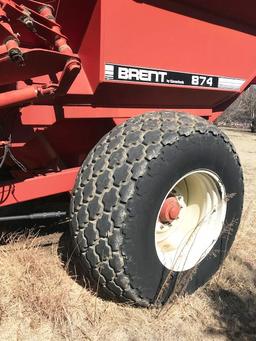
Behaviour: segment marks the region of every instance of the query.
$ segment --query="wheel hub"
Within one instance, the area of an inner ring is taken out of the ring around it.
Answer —
[[[176,197],[170,197],[166,199],[160,211],[159,218],[162,223],[170,223],[176,219],[178,219],[180,213],[181,207]]]
[[[227,205],[225,199],[226,195],[225,188],[220,179],[216,174],[208,170],[197,170],[183,176],[169,191],[162,203],[155,226],[155,244],[158,257],[161,263],[167,268],[174,271],[184,271],[192,268],[206,257],[221,234],[226,214],[226,209]]]

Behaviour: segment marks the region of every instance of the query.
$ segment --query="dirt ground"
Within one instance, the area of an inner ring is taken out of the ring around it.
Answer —
[[[102,340],[106,341],[171,340],[256,340],[256,178],[256,135],[246,132],[226,130],[238,150],[244,171],[245,181],[245,201],[243,217],[237,237],[232,249],[221,270],[205,287],[200,289],[193,295],[178,299],[176,303],[159,311],[138,308],[117,304],[97,298],[95,294],[75,281],[72,274],[67,273],[68,264],[61,261],[60,256],[63,245],[63,233],[65,225],[59,226],[57,231],[51,226],[37,236],[20,237],[0,247],[0,340]]]

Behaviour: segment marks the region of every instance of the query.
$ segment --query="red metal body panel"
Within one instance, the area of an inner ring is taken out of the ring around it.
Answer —
[[[210,3],[199,0],[172,1],[168,0],[74,0],[71,7],[69,0],[55,0],[47,7],[33,0],[0,0],[0,86],[0,148],[3,154],[7,146],[21,165],[8,155],[0,172],[2,179],[2,206],[40,197],[71,190],[77,169],[89,151],[106,132],[129,117],[150,111],[167,110],[186,111],[212,120],[218,115],[245,89],[256,80],[256,15],[253,10],[254,0],[234,1],[228,0],[224,3],[219,0]],[[186,78],[192,77],[193,83],[173,82],[170,78],[159,82],[153,72],[162,72]],[[125,78],[117,77],[115,72],[108,78],[108,65],[113,65],[119,73],[119,67],[125,67],[133,76]],[[56,20],[52,15],[51,5],[54,9]]]
[[[181,13],[189,8],[173,1],[152,1],[152,3],[160,3],[162,6],[153,6],[150,1],[142,2],[127,0],[117,1],[111,0],[101,0],[101,21],[97,23],[100,27],[100,76],[98,82],[101,84],[96,92],[100,100],[105,100],[101,94],[107,93],[108,106],[112,103],[122,106],[132,102],[140,105],[159,106],[190,108],[214,108],[240,91],[229,91],[206,89],[198,89],[187,87],[149,85],[141,84],[138,92],[138,84],[105,84],[104,79],[104,63],[110,63],[179,71],[203,74],[219,75],[250,80],[255,71],[255,62],[256,52],[254,48],[255,36],[244,32],[221,25],[222,21],[215,18],[215,23],[210,22],[208,14],[194,9],[189,17]],[[79,51],[82,61],[86,62],[83,57],[83,49]],[[94,17],[100,17],[95,9]],[[198,17],[201,13],[201,19],[193,18],[192,16]]]
[[[50,173],[46,176],[40,176],[27,179],[23,181],[7,183],[3,186],[1,186],[0,195],[0,205],[5,206],[43,197],[65,192],[69,191],[74,185],[75,179],[78,171],[78,168],[64,170],[59,173]],[[61,177],[62,181],[58,181]]]

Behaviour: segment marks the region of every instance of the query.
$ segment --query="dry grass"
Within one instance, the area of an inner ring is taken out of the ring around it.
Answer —
[[[236,240],[231,252],[219,274],[213,278],[211,282],[191,296],[178,299],[175,305],[161,311],[136,308],[117,304],[97,298],[89,289],[85,289],[76,282],[66,273],[57,251],[60,234],[55,234],[39,237],[31,236],[15,238],[6,245],[0,247],[0,271],[1,275],[0,290],[0,336],[1,340],[113,340],[131,341],[140,340],[256,340],[256,240],[255,236],[256,198],[256,182],[255,171],[256,149],[256,137],[245,133],[231,132],[231,137],[238,145],[245,170],[246,184],[246,200],[243,220]]]

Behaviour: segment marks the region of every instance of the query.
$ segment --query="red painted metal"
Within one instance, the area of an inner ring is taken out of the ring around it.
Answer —
[[[0,107],[3,108],[12,105],[22,104],[25,102],[34,100],[38,95],[38,91],[34,86],[30,86],[20,90],[15,90],[7,92],[0,94]]]
[[[159,218],[162,223],[170,223],[178,218],[181,208],[177,199],[175,198],[177,197],[169,197],[164,202],[160,211]]]
[[[77,106],[73,105],[67,106],[61,106],[60,104],[59,110],[61,113],[63,119],[72,119],[105,118],[109,118],[115,120],[115,121],[124,119],[148,112],[153,112],[157,109],[152,107],[148,108],[114,108],[104,107],[96,108],[90,105],[86,106]],[[50,105],[38,105],[36,106],[29,106],[21,109],[21,119],[23,124],[27,126],[36,126],[34,127],[43,126],[49,126],[55,123],[58,118],[55,111],[59,109]],[[183,109],[179,108],[173,108],[174,111],[186,112],[194,114],[200,114],[200,116],[207,118],[212,115],[212,111],[207,109],[203,109],[199,110],[190,108]],[[159,108],[156,110],[160,111],[166,110],[166,108]],[[40,115],[35,115],[35,113],[40,113]]]
[[[70,58],[70,56],[61,54],[55,51],[51,51],[40,49],[26,49],[20,48],[26,62],[22,67],[11,61],[8,55],[5,56],[0,59],[0,85],[4,85],[14,83],[18,81],[26,80],[43,75],[53,74],[64,70],[65,66],[67,62]],[[50,82],[48,77],[47,85]],[[40,80],[39,83],[43,83]]]
[[[24,104],[23,105],[27,102],[31,102],[40,96],[53,95],[56,90],[56,86],[52,85],[51,85],[47,87],[42,87],[28,86],[22,89],[15,90],[6,92],[0,94],[0,106],[1,108],[5,108],[11,106],[16,106],[20,104]]]
[[[34,199],[48,196],[60,193],[67,192],[74,186],[75,179],[79,168],[70,169],[55,173],[50,173],[43,175],[35,177],[18,182],[8,182],[0,188],[0,205],[5,206],[15,204]]]
[[[11,178],[7,181],[2,181],[2,193],[8,193],[8,188],[15,188],[15,196],[9,194],[3,204],[14,204],[17,197],[19,202],[72,189],[75,171],[69,170],[78,167],[94,144],[115,125],[132,116],[151,111],[170,110],[189,112],[213,120],[252,83],[256,83],[256,12],[252,10],[255,0],[227,1],[179,0],[76,0],[72,7],[69,0],[36,1],[30,0],[0,0],[0,141],[0,155],[4,153],[5,143],[11,135],[11,149],[16,158],[29,169],[25,175],[11,158],[7,157],[0,173]],[[193,74],[213,75],[245,80],[240,88],[216,88],[128,81],[105,80],[105,67],[107,63],[152,69],[176,71]]]
[[[75,80],[81,69],[81,65],[79,61],[73,58],[71,59],[69,59],[66,64],[62,74],[60,78],[59,83],[57,94],[62,96],[67,93],[70,88]],[[63,45],[59,45],[62,46],[63,48]]]
[[[52,23],[51,29],[54,35],[54,44],[57,49],[60,53],[73,55],[73,52],[71,48],[68,44],[67,39],[66,37],[62,35],[61,29],[59,25],[57,23],[54,16],[53,9],[51,6],[42,6],[44,7],[39,7],[38,11],[40,15],[44,18],[48,20]]]

